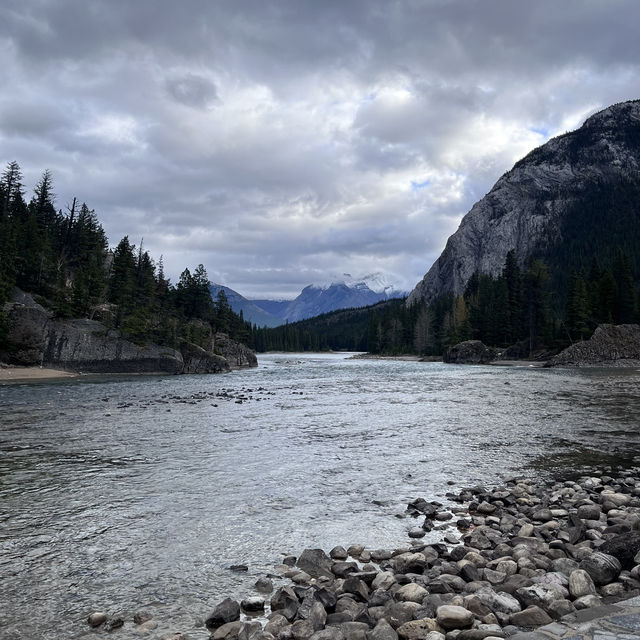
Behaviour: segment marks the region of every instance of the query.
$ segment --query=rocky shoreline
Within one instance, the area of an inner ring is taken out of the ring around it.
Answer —
[[[450,507],[420,498],[407,505],[408,514],[417,520],[409,532],[410,541],[404,548],[370,550],[358,545],[333,548],[328,554],[319,549],[306,549],[297,557],[287,555],[275,573],[259,579],[254,585],[259,595],[239,601],[228,598],[217,605],[204,622],[213,640],[491,640],[508,637],[518,640],[530,637],[527,632],[579,611],[640,596],[640,469],[634,469],[546,485],[526,479],[511,479],[492,489],[476,486],[446,496],[452,503]],[[114,630],[130,623],[95,612],[88,619],[89,625]],[[151,631],[157,625],[147,613],[139,612],[132,622],[139,632]],[[428,532],[442,529],[443,541],[425,544],[422,540]],[[186,640],[189,634],[175,633],[166,640]]]

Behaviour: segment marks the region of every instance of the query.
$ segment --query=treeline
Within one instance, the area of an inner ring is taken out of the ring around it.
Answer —
[[[135,247],[126,235],[113,250],[109,250],[107,238],[94,210],[74,199],[65,211],[56,208],[51,172],[45,171],[36,185],[31,200],[26,201],[19,163],[10,162],[0,177],[0,342],[6,338],[6,320],[2,313],[2,305],[11,298],[14,286],[34,294],[39,301],[58,316],[92,318],[118,329],[129,338],[138,343],[153,343],[176,347],[182,339],[208,348],[212,333],[221,331],[244,343],[251,342],[252,326],[232,311],[223,293],[215,303],[210,295],[206,269],[200,264],[192,271],[185,268],[175,286],[164,274],[161,256],[157,263],[142,246]]]
[[[393,300],[362,309],[341,310],[278,328],[254,330],[256,348],[260,351],[277,350],[288,351],[349,350],[385,354],[441,355],[446,348],[463,340],[478,339],[489,345],[507,349],[512,358],[527,357],[539,351],[560,349],[571,343],[589,336],[598,324],[640,322],[637,290],[630,258],[620,249],[611,263],[603,266],[594,258],[587,272],[572,272],[568,279],[568,291],[560,292],[552,290],[549,269],[543,261],[533,258],[524,269],[517,263],[514,251],[508,252],[501,274],[497,276],[476,272],[461,295],[445,294],[426,305],[423,301],[407,307],[405,300]]]

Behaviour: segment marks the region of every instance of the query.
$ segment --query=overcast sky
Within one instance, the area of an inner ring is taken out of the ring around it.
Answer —
[[[517,159],[552,136],[579,126],[586,116],[612,103],[640,97],[640,3],[635,0],[282,0],[3,0],[0,6],[0,162],[19,161],[29,196],[44,168],[52,171],[59,209],[76,197],[95,209],[113,246],[126,234],[163,261],[174,283],[182,269],[204,263],[211,279],[254,297],[294,297],[306,283],[330,281],[343,272],[359,275],[382,270],[399,286],[410,290],[438,256],[463,215]]]

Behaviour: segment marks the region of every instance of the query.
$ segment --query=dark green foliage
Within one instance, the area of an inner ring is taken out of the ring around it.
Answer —
[[[251,342],[253,338],[251,325],[236,315],[227,304],[214,304],[210,297],[208,276],[203,265],[198,265],[192,274],[187,268],[174,288],[165,277],[161,258],[157,267],[149,254],[140,246],[137,250],[126,235],[111,253],[108,249],[107,239],[94,211],[84,203],[78,206],[75,197],[65,213],[55,210],[52,177],[49,171],[44,172],[28,205],[24,203],[21,171],[17,163],[11,162],[0,178],[0,306],[9,299],[15,286],[44,298],[59,317],[95,317],[120,329],[127,337],[138,343],[152,342],[174,347],[185,339],[209,350],[214,332],[224,330],[233,338]],[[0,343],[6,334],[5,316],[0,312]]]

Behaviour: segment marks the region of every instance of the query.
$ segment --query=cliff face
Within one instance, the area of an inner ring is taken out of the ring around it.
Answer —
[[[484,198],[474,205],[462,220],[459,228],[449,239],[443,252],[408,298],[409,305],[422,299],[428,302],[446,292],[461,293],[475,270],[497,276],[501,273],[507,252],[513,249],[520,264],[524,264],[529,256],[563,240],[566,229],[566,218],[593,183],[610,184],[640,177],[640,101],[632,101],[612,106],[590,117],[580,129],[553,139],[530,153],[501,178]]]
[[[9,349],[6,354],[0,354],[0,358],[14,364],[26,366],[40,365],[69,370],[98,373],[218,373],[241,367],[258,366],[255,354],[243,345],[236,343],[223,334],[215,334],[213,347],[221,344],[224,348],[216,348],[217,354],[186,342],[182,343],[179,350],[152,344],[141,346],[124,339],[119,331],[111,329],[96,321],[82,319],[68,320],[55,320],[48,311],[38,304],[28,294],[18,293],[15,301],[5,306],[9,327]]]

